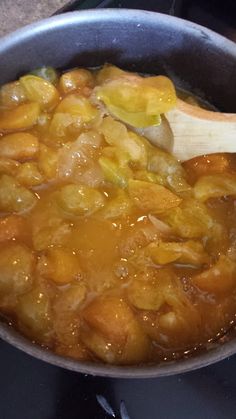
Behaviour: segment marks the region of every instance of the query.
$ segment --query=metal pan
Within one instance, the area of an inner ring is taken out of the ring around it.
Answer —
[[[228,112],[236,112],[235,92],[236,88],[236,44],[201,26],[173,17],[156,13],[134,10],[102,9],[79,12],[75,12],[53,17],[26,27],[15,32],[0,40],[0,84],[10,81],[35,68],[45,65],[63,69],[78,66],[97,66],[109,62],[130,70],[147,73],[168,74],[177,85],[201,96],[223,111]],[[58,356],[31,343],[6,324],[0,322],[0,337],[20,349],[33,356],[58,366],[84,373],[103,376],[129,378],[146,378],[171,375],[199,368],[221,360],[236,353],[236,338],[232,337],[229,341],[222,345],[217,345],[212,349],[188,359],[160,365],[123,367],[76,361]]]

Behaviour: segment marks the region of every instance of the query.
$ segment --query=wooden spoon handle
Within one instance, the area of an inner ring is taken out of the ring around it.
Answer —
[[[236,152],[236,114],[228,114],[210,111],[188,104],[178,98],[176,108],[173,109],[165,114],[172,130],[174,139],[172,152],[179,160],[184,161],[200,155],[222,152]]]

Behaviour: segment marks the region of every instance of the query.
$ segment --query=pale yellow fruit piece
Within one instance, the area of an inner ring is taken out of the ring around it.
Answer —
[[[7,110],[2,112],[0,118],[0,131],[4,132],[5,131],[16,131],[30,128],[36,124],[40,113],[40,108],[39,104],[34,102],[35,103],[29,103],[23,104],[11,110]]]
[[[167,264],[173,262],[184,264],[189,264],[197,266],[200,266],[205,263],[209,263],[209,256],[205,251],[202,243],[196,241],[191,240],[184,242],[164,242],[160,241],[158,242],[152,243],[148,246],[146,250],[156,264]]]
[[[159,175],[164,183],[164,187],[165,186],[169,187],[172,191],[185,196],[191,194],[191,189],[190,185],[186,182],[186,175],[185,171],[178,160],[173,156],[169,153],[163,150],[159,149],[155,147],[150,147],[148,155],[148,162],[147,169],[151,172],[153,172]]]
[[[133,77],[121,77],[118,79],[111,80],[96,89],[96,95],[98,99],[103,101],[107,107],[114,106],[128,112],[144,112],[149,116],[167,112],[176,104],[176,95],[174,86],[170,79],[164,76],[144,77],[137,76]]]
[[[104,135],[105,139],[108,144],[117,148],[118,152],[122,153],[126,152],[128,157],[126,161],[131,161],[137,163],[139,163],[142,168],[145,168],[147,163],[147,146],[144,139],[138,135],[130,131],[128,131],[125,125],[118,121],[116,121],[110,117],[105,117],[99,127],[100,132]]]
[[[26,219],[18,215],[11,215],[3,218],[0,218],[0,242],[2,242],[8,240],[15,239],[24,237],[26,231],[27,231]]]
[[[73,350],[73,345],[78,345],[79,337],[80,320],[78,315],[81,305],[83,304],[86,297],[86,287],[84,283],[77,281],[66,287],[61,287],[54,301],[53,308],[53,327],[55,331],[57,340],[59,341],[61,345],[67,347],[66,355],[68,356],[68,346]],[[76,352],[78,357],[80,351]],[[80,357],[83,355],[80,353]]]
[[[131,214],[133,209],[133,205],[130,199],[126,193],[125,191],[119,189],[118,193],[117,194],[114,198],[107,202],[104,208],[100,211],[99,215],[105,218],[105,219],[109,219],[121,217],[125,217]]]
[[[40,171],[44,177],[49,180],[54,179],[57,177],[58,171],[58,151],[52,148],[47,146],[44,144],[40,144],[39,151],[38,166]]]
[[[53,247],[48,249],[45,255],[41,257],[38,266],[38,270],[42,276],[55,282],[56,284],[61,285],[67,284],[81,277],[81,269],[78,257],[76,253],[71,250],[61,247]]]
[[[147,338],[129,306],[121,298],[110,296],[100,297],[94,300],[83,310],[82,315],[86,325],[82,334],[82,339],[86,346],[95,354],[105,362],[119,364],[130,364],[145,361],[147,357],[148,353],[149,342]]]
[[[128,193],[133,202],[136,206],[142,210],[149,212],[156,213],[161,213],[171,208],[177,207],[181,202],[183,200],[166,188],[160,185],[148,182],[130,179],[128,183]]]
[[[13,108],[26,101],[27,100],[24,89],[19,82],[20,81],[15,81],[3,85],[0,89],[0,106],[2,106],[8,108]]]
[[[59,94],[57,90],[53,84],[43,78],[32,75],[25,75],[19,79],[20,83],[23,87],[27,98],[29,101],[38,103],[41,108],[50,109],[55,107],[59,101]]]
[[[68,71],[63,74],[60,78],[59,83],[59,89],[64,93],[68,93],[74,90],[81,90],[85,87],[87,87],[92,88],[94,85],[94,81],[92,73],[88,70],[84,69],[73,69],[75,70]]]
[[[54,245],[59,245],[63,246],[67,242],[70,235],[71,228],[68,222],[63,219],[61,212],[56,203],[55,196],[53,193],[50,197],[41,198],[38,203],[33,212],[31,220],[32,230],[32,239],[34,248],[38,251],[41,251],[47,249],[47,247]]]
[[[194,344],[199,341],[199,333],[201,333],[202,327],[200,314],[195,307],[183,289],[180,281],[171,269],[162,268],[155,271],[151,276],[149,271],[145,278],[137,277],[138,282],[135,284],[134,293],[128,297],[133,299],[133,304],[138,307],[143,308],[142,311],[137,313],[138,317],[142,322],[142,326],[153,341],[165,348],[172,349],[177,347],[179,348]]]
[[[0,210],[6,212],[10,211],[17,212],[22,212],[30,209],[37,203],[37,199],[34,193],[33,193],[23,186],[20,185],[13,177],[6,175],[2,175],[0,178]]]
[[[14,176],[17,174],[18,169],[20,165],[20,163],[14,160],[5,158],[0,158],[0,174],[6,174]]]
[[[210,233],[211,230],[215,224],[206,206],[202,203],[196,200],[192,199],[184,199],[180,206],[169,210],[161,216],[163,220],[169,224],[173,229],[174,233],[184,238],[196,238],[204,236]]]
[[[93,119],[98,115],[98,111],[97,108],[92,105],[88,99],[84,97],[79,94],[73,93],[75,94],[70,94],[65,97],[60,103],[57,107],[55,113],[67,113],[73,116],[76,116],[80,118],[83,123],[85,123],[89,122]]]
[[[65,211],[73,215],[82,215],[91,214],[97,211],[102,208],[105,204],[105,197],[98,191],[94,189],[81,184],[82,185],[74,184],[69,184],[61,188],[57,197],[57,201],[60,207]]]
[[[61,245],[66,244],[69,242],[70,236],[70,226],[65,222],[66,223],[60,222],[62,223],[57,226],[53,227],[54,226],[44,226],[41,228],[34,231],[33,232],[33,237],[32,235],[34,249],[38,251],[42,251],[53,245]]]
[[[34,256],[30,249],[25,246],[18,244],[12,243],[4,246],[0,251],[0,289],[1,293],[6,293],[19,294],[27,291],[32,285],[33,277],[32,277],[34,268],[35,260]]]
[[[18,169],[17,174],[17,180],[22,184],[29,187],[33,186],[37,186],[43,183],[44,182],[44,178],[40,172],[38,168],[38,167],[37,163],[33,162],[24,162],[26,163],[22,163]]]
[[[210,198],[216,198],[224,196],[236,195],[236,175],[232,174],[224,173],[223,175],[221,174],[206,175],[199,178],[199,180],[195,183],[194,190],[194,194],[196,198],[202,201],[205,201]]]
[[[18,304],[16,309],[17,315],[18,320],[21,325],[21,327],[27,335],[28,334],[31,338],[33,337],[41,342],[47,342],[50,338],[49,332],[52,326],[51,321],[51,312],[50,301],[48,296],[42,288],[39,286],[34,288],[25,294],[20,296],[18,300]]]
[[[175,293],[178,288],[176,284],[176,277],[172,271],[167,269],[148,269],[144,273],[136,275],[130,284],[127,289],[127,294],[128,298],[132,305],[139,309],[146,310],[159,310],[163,304],[167,302],[169,296]]]
[[[62,140],[59,143],[59,144],[70,140],[70,135],[66,135],[68,134],[68,130],[72,125],[75,130],[77,128],[78,131],[80,131],[80,120],[78,116],[72,115],[69,113],[67,113],[58,112],[54,114],[50,123],[49,130],[50,137],[51,141],[51,144],[58,144],[58,140]]]
[[[128,183],[128,178],[132,177],[132,172],[130,168],[128,167],[119,167],[119,164],[118,164],[110,159],[102,156],[103,157],[100,157],[98,161],[103,173],[105,180],[114,184],[115,185],[119,186],[121,188],[126,188]]]
[[[163,178],[159,175],[155,173],[147,171],[148,170],[137,170],[139,171],[135,171],[134,176],[135,179],[159,184],[165,186],[166,183]]]
[[[220,295],[231,292],[236,286],[236,265],[234,261],[232,261],[228,256],[221,255],[218,261],[210,268],[197,275],[192,277],[192,283],[200,289],[209,293]]]
[[[115,66],[107,64],[105,64],[98,72],[96,76],[96,80],[99,85],[100,85],[108,81],[113,80],[119,78],[123,76],[127,77],[128,74],[132,74],[131,75],[133,74],[131,73],[126,72]]]
[[[82,282],[77,282],[72,284],[68,287],[64,289],[65,288],[61,288],[60,294],[58,296],[55,302],[54,307],[55,311],[59,314],[61,313],[65,314],[67,312],[75,312],[85,300],[86,294],[87,292],[85,284]]]
[[[0,139],[0,157],[18,160],[26,160],[34,158],[38,154],[39,148],[39,143],[37,137],[29,133],[23,132],[15,133],[6,135]]]

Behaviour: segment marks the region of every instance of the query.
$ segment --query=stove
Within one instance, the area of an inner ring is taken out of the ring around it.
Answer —
[[[236,356],[205,368],[190,373],[158,379],[134,380],[111,379],[88,376],[64,370],[37,360],[27,355],[4,342],[0,340],[0,419],[155,419],[236,419]],[[236,5],[235,0],[197,0],[165,0],[133,1],[105,0],[101,1],[93,0],[75,0],[70,2],[57,13],[88,8],[114,7],[152,10],[177,16],[199,23],[216,31],[236,42]]]

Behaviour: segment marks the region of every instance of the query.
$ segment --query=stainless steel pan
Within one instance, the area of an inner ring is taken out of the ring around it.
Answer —
[[[200,95],[225,112],[236,112],[236,44],[205,28],[177,18],[150,12],[134,10],[103,9],[69,13],[44,20],[19,30],[0,40],[0,84],[13,80],[32,69],[45,65],[63,69],[78,66],[97,66],[109,62],[133,71],[167,74],[180,86]],[[58,356],[31,343],[6,324],[0,322],[0,337],[11,344],[33,356],[62,367],[88,374],[128,378],[142,378],[164,376],[193,370],[221,360],[236,353],[236,338],[232,336],[228,342],[189,359],[160,365],[123,367],[84,363]]]

